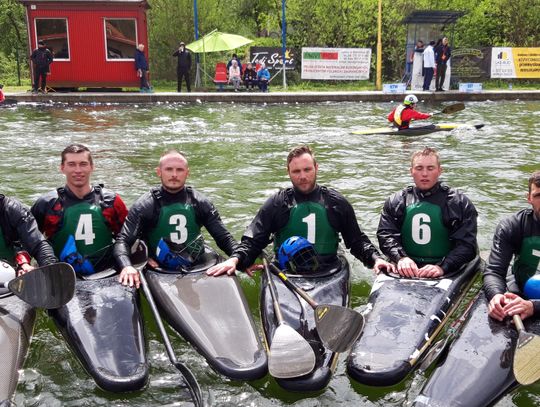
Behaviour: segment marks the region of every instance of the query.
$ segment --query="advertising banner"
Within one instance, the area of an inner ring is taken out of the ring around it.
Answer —
[[[490,79],[491,47],[472,47],[470,48],[457,48],[452,51],[451,63],[452,71],[452,76],[456,81],[471,82],[476,82]]]
[[[540,78],[540,48],[493,47],[491,61],[491,78]]]
[[[282,70],[282,49],[279,47],[250,47],[250,60],[251,64],[264,63],[271,74]],[[285,66],[286,70],[294,70],[296,67],[296,50],[287,48],[286,51],[286,57]]]
[[[370,66],[371,60],[371,49],[355,48],[302,48],[301,79],[324,80],[364,80],[369,79]]]

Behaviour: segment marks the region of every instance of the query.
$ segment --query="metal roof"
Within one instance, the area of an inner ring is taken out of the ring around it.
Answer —
[[[405,24],[409,24],[413,23],[420,24],[438,24],[443,25],[452,24],[456,22],[459,18],[466,13],[462,11],[432,10],[418,10],[411,13],[401,21]]]

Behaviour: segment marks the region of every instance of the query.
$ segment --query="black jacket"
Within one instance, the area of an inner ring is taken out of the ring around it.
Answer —
[[[173,203],[189,203],[194,207],[197,224],[205,227],[221,249],[228,255],[232,254],[238,244],[225,227],[216,208],[205,196],[191,187],[185,187],[180,192],[172,194],[160,187],[143,194],[131,207],[120,233],[117,237],[114,249],[114,254],[118,264],[121,268],[131,265],[129,258],[130,248],[138,237],[146,241],[151,230],[158,222],[161,206]]]
[[[540,236],[540,220],[535,217],[532,209],[524,209],[513,215],[502,220],[497,227],[493,238],[493,242],[488,261],[484,274],[484,290],[489,301],[497,294],[503,294],[508,291],[507,284],[507,275],[510,264],[514,256],[518,255],[521,250],[521,246],[524,238],[534,236]],[[540,300],[533,300],[534,314],[540,314]]]
[[[376,259],[381,256],[366,234],[362,232],[359,226],[353,209],[349,202],[338,192],[329,188],[318,186],[309,194],[303,194],[291,188],[278,191],[265,202],[247,229],[238,248],[234,251],[233,256],[239,259],[238,269],[245,269],[251,265],[269,243],[269,238],[287,225],[291,209],[295,202],[299,203],[309,201],[319,202],[322,198],[325,204],[330,225],[343,237],[346,246],[354,256],[360,260],[368,267],[373,267]]]
[[[41,47],[34,50],[31,55],[31,59],[38,69],[45,69],[49,67],[49,66],[53,61],[53,56],[50,50],[44,47]]]
[[[429,191],[423,192],[414,187],[409,187],[396,193],[386,200],[382,211],[377,233],[380,250],[396,264],[401,257],[408,257],[402,245],[401,236],[401,230],[404,220],[408,194],[410,194],[410,203],[421,201],[427,201],[438,205],[441,200],[445,202],[442,208],[443,223],[448,230],[452,246],[450,253],[445,257],[439,265],[443,270],[447,274],[457,270],[464,264],[474,259],[478,251],[476,236],[477,232],[477,212],[473,204],[462,192],[438,183]]]
[[[189,71],[191,68],[192,61],[190,52],[186,49],[182,52],[181,52],[177,49],[172,55],[173,57],[177,57],[177,71]]]

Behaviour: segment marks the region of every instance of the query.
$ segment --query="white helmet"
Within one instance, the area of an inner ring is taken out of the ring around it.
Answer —
[[[14,269],[7,263],[3,261],[0,261],[0,282],[6,283],[6,285],[11,280],[15,278],[16,274]],[[0,288],[0,296],[4,296],[4,295],[9,293],[10,292],[8,288]]]
[[[412,95],[407,95],[404,100],[404,105],[410,105],[418,103],[418,98],[414,95],[410,94]]]

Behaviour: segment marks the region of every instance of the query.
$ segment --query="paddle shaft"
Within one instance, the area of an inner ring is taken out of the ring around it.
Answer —
[[[294,291],[300,295],[313,309],[317,308],[318,303],[309,296],[306,292],[289,281],[286,275],[273,264],[273,263],[269,263],[270,267],[273,271],[273,273],[279,277],[288,288]]]
[[[175,355],[168,335],[166,331],[146,279],[143,272],[139,270],[139,275],[143,290],[151,309],[161,335],[169,358],[171,362],[182,374],[186,380],[186,383],[196,407],[203,406],[202,393],[199,385],[193,373],[182,363],[178,361]]]
[[[265,271],[267,276],[269,287],[272,299],[274,310],[278,324],[281,325],[283,322],[283,316],[280,309],[278,297],[275,285],[270,274],[268,262],[266,258],[263,258],[263,262]]]

